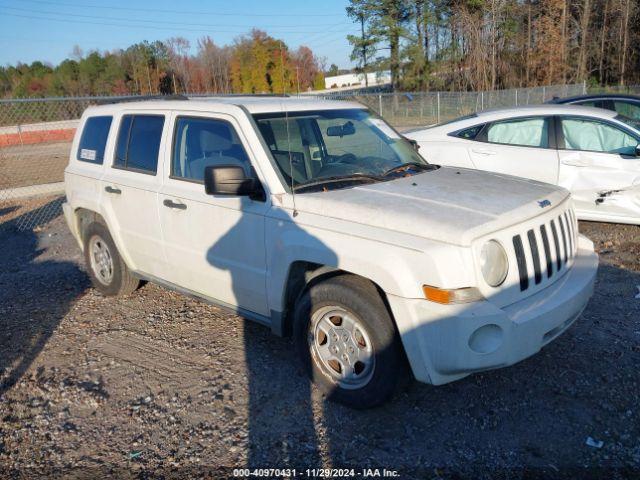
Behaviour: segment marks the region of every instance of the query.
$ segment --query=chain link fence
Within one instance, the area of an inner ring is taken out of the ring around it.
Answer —
[[[60,213],[63,189],[63,172],[68,160],[70,145],[80,116],[83,110],[94,101],[86,99],[48,99],[28,100],[0,100],[0,225],[14,224],[18,229],[30,229],[45,223]]]
[[[325,98],[354,100],[364,104],[385,118],[389,123],[398,128],[425,126],[450,120],[479,111],[496,108],[543,103],[557,97],[563,97],[584,94],[585,90],[584,84],[574,84],[570,85],[549,86],[491,91],[471,92],[431,92],[352,94],[345,92],[321,95]]]
[[[64,169],[68,161],[70,146],[82,112],[88,107],[99,103],[125,101],[141,97],[88,97],[0,100],[0,226],[13,225],[19,229],[35,229],[60,214],[64,191]],[[344,92],[318,95],[318,98],[354,100],[368,106],[396,127],[403,128],[432,125],[484,109],[542,103],[556,97],[585,94],[585,84],[568,85],[481,92],[354,93]],[[640,93],[640,87],[624,87],[621,92]]]

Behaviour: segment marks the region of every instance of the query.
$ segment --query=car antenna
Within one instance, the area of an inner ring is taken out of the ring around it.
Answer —
[[[293,204],[293,217],[297,217],[298,213],[296,206],[295,196],[293,164],[291,149],[289,125],[288,120],[288,112],[286,103],[282,101],[282,105],[284,109],[285,117],[285,123],[287,135],[288,150],[290,171],[292,200]],[[284,65],[283,44],[281,39],[280,42],[280,54],[281,66],[280,64],[282,83],[282,92],[283,96],[286,96],[286,90],[284,69]]]

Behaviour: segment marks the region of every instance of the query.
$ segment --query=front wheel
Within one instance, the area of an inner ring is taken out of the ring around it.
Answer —
[[[392,396],[400,378],[405,376],[407,368],[399,338],[388,310],[376,288],[369,282],[351,275],[341,275],[318,283],[310,287],[296,303],[294,325],[294,336],[298,353],[313,381],[326,393],[328,398],[352,407],[361,409],[377,406]]]

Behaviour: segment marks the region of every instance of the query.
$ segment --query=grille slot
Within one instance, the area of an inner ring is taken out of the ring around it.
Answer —
[[[561,271],[563,264],[566,265],[574,256],[577,249],[577,227],[574,214],[570,209],[533,228],[529,229],[526,233],[526,239],[523,243],[524,233],[513,235],[512,240],[518,269],[520,290],[525,291],[533,284],[537,285],[543,283],[543,270],[546,266],[546,278],[549,279]],[[544,260],[540,257],[544,254]]]
[[[566,265],[568,259],[567,250],[567,239],[566,237],[564,224],[562,219],[562,215],[558,217],[558,222],[559,224],[562,237],[563,251],[564,256],[563,260]]]
[[[557,268],[558,272],[561,269],[562,263],[561,257],[560,250],[559,240],[556,226],[553,219],[550,223],[552,232],[555,247],[556,259]]]
[[[527,289],[529,284],[526,261],[523,245],[520,235],[513,236],[513,242],[519,273],[520,290],[523,291]]]
[[[542,224],[540,228],[542,238],[546,261],[547,273],[547,278],[551,277],[553,273],[553,263],[551,257],[551,251],[547,234],[546,225]]]
[[[565,222],[567,225],[568,231],[569,249],[570,255],[573,255],[574,251],[573,228],[572,223],[567,212],[565,212],[564,215]]]
[[[533,228],[526,233],[528,238],[532,256],[534,271],[535,283],[538,284],[542,281],[542,276],[541,272],[540,259],[536,238]]]

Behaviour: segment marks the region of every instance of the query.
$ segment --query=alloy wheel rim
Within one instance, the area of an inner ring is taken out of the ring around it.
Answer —
[[[112,282],[114,273],[113,260],[109,247],[101,237],[97,236],[93,236],[89,243],[89,254],[92,271],[99,282],[107,287]]]
[[[375,358],[373,346],[367,331],[354,314],[341,307],[335,306],[321,307],[312,315],[309,342],[312,354],[324,373],[341,387],[347,389],[355,389],[360,388],[369,382],[375,369]]]

